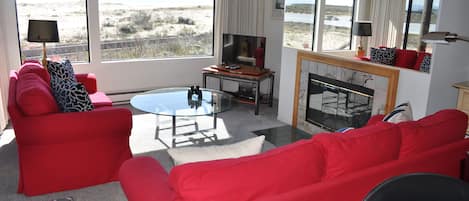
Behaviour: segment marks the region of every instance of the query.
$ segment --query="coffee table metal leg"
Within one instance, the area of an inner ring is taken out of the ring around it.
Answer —
[[[213,128],[216,129],[217,127],[217,117],[216,113],[213,113]]]
[[[194,124],[196,133],[197,132],[199,131],[199,128],[197,120],[197,116],[194,117]]]
[[[260,82],[259,79],[256,83],[256,88],[255,103],[255,115],[258,115],[259,111],[260,99]]]
[[[206,83],[207,77],[206,73],[203,73],[203,88],[206,88]]]
[[[176,116],[172,116],[172,135],[175,136],[176,134]]]
[[[272,107],[273,107],[273,100],[274,86],[274,82],[275,78],[273,74],[270,77],[271,84],[270,89],[269,100],[270,98],[269,102],[269,106]]]

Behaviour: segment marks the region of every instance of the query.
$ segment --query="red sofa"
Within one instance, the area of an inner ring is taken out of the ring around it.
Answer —
[[[33,63],[26,63],[18,71],[12,71],[10,75],[8,105],[8,110],[15,133],[19,160],[19,171],[18,192],[28,196],[79,188],[118,180],[118,171],[121,164],[132,156],[129,146],[129,140],[132,124],[131,112],[127,109],[111,107],[113,102],[103,93],[97,91],[96,77],[91,74],[76,74],[78,81],[84,84],[95,107],[92,111],[84,112],[61,113],[50,90],[49,75],[41,65]]]
[[[411,69],[415,70],[420,71],[420,68],[425,56],[427,55],[431,56],[432,54],[431,53],[423,52],[418,52],[415,50],[409,50],[396,48],[396,54],[394,66],[398,67]],[[367,61],[371,61],[370,57],[354,57],[358,60]],[[386,48],[385,46],[381,46],[378,48]]]
[[[122,187],[129,201],[200,201],[245,201],[249,200],[264,201],[357,201],[362,200],[374,186],[393,176],[415,172],[432,172],[460,178],[461,163],[465,158],[465,154],[469,149],[469,140],[464,139],[467,125],[467,116],[458,110],[444,110],[419,120],[397,124],[381,122],[379,116],[372,118],[367,126],[342,133],[329,133],[317,134],[310,140],[305,140],[256,155],[242,158],[190,163],[174,167],[168,175],[158,162],[149,157],[140,157],[129,160],[122,165],[119,176]]]

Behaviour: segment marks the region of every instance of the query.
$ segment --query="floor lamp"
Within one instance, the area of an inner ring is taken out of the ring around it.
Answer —
[[[365,51],[363,47],[363,37],[366,36],[372,36],[372,33],[371,22],[367,21],[357,21],[353,23],[352,34],[360,37],[359,46],[357,47],[356,54],[357,57],[361,57],[365,56]]]
[[[421,40],[426,43],[442,44],[446,44],[450,42],[454,42],[458,40],[469,42],[469,37],[459,36],[457,34],[448,32],[430,32],[428,33],[423,35],[422,39]]]
[[[59,42],[59,38],[57,25],[57,21],[43,20],[29,20],[28,33],[27,41],[30,42],[42,42],[43,46],[43,55],[42,64],[45,69],[47,69],[47,63],[46,46],[46,42]]]

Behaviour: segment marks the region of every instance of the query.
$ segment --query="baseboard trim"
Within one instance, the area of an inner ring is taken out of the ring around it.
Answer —
[[[140,90],[138,91],[121,92],[115,93],[108,93],[106,94],[112,101],[114,105],[125,104],[129,103],[131,98],[138,94],[140,94],[148,90]]]

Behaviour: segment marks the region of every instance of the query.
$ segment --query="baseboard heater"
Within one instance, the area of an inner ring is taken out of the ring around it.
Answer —
[[[137,95],[150,90],[138,90],[134,91],[118,92],[106,93],[106,95],[112,100],[113,104],[114,105],[120,105],[127,104],[131,101],[129,100],[136,95]]]

